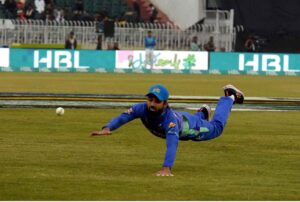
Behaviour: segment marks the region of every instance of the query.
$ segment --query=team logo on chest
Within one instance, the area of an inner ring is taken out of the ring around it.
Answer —
[[[175,123],[171,122],[169,124],[169,128],[173,128],[177,125]]]

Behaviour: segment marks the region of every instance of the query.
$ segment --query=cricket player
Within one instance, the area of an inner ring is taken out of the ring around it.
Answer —
[[[147,68],[147,65],[150,65],[150,68],[153,69],[154,61],[154,49],[156,45],[156,40],[152,35],[152,31],[148,31],[147,35],[144,40],[145,50],[145,68]]]
[[[147,129],[154,135],[161,138],[166,139],[166,150],[162,168],[156,173],[156,176],[173,176],[171,169],[173,166],[179,140],[206,141],[220,136],[224,129],[232,107],[234,103],[242,104],[244,100],[244,93],[232,85],[223,86],[225,95],[221,97],[217,105],[213,118],[210,121],[211,109],[208,105],[203,105],[194,115],[187,112],[176,111],[169,107],[168,103],[169,93],[167,89],[162,85],[158,84],[151,87],[146,95],[147,101],[143,103],[135,104],[127,111],[114,118],[99,131],[95,131],[91,133],[92,136],[105,135],[111,135],[113,131],[126,123],[135,119],[139,118]]]

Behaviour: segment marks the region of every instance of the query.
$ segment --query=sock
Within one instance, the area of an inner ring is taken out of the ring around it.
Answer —
[[[235,99],[234,95],[230,95],[232,96],[227,96],[230,97],[234,102],[235,100]]]

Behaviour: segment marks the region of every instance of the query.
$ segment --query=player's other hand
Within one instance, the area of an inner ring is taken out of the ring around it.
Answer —
[[[111,135],[112,134],[109,128],[105,128],[100,131],[93,131],[91,134],[91,136],[106,135]]]
[[[157,176],[175,176],[171,173],[171,169],[168,167],[163,167],[163,168],[154,174]]]

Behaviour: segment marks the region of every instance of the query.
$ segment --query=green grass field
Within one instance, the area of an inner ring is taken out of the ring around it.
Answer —
[[[168,74],[111,74],[89,73],[8,73],[0,72],[0,92],[46,92],[69,93],[115,93],[138,94],[145,94],[149,87],[156,83],[160,83],[166,85],[172,95],[196,95],[217,96],[222,95],[222,88],[225,84],[232,83],[242,89],[247,96],[280,97],[300,97],[300,81],[299,77],[293,76],[261,76],[209,75],[186,75],[178,74],[174,75]]]
[[[157,177],[152,175],[161,167],[165,150],[165,142],[146,131],[138,119],[114,132],[113,136],[90,137],[89,132],[98,129],[113,117],[124,111],[124,109],[66,109],[66,114],[61,117],[55,116],[55,109],[0,108],[0,200],[300,200],[300,129],[299,125],[300,115],[299,111],[281,112],[232,112],[226,128],[222,136],[214,140],[205,142],[180,142],[177,156],[173,170],[174,177]],[[167,85],[173,95],[209,95],[216,96],[222,94],[222,86],[227,83],[235,84],[243,89],[247,96],[300,97],[300,79],[295,77],[226,76],[190,75],[80,74],[68,74],[0,73],[0,92],[42,92],[85,93],[125,93],[144,94],[150,85],[158,82]]]

